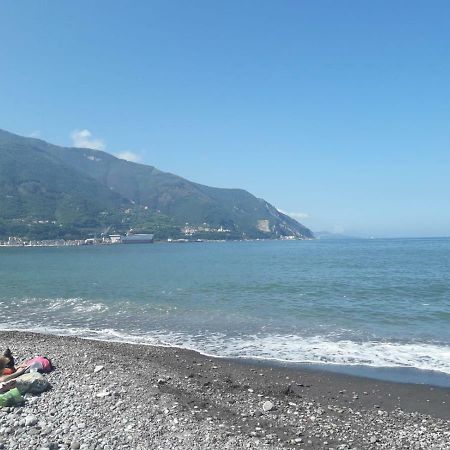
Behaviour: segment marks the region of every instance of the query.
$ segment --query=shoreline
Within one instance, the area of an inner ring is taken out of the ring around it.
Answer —
[[[38,429],[23,427],[16,431],[19,439],[33,439],[40,445],[55,439],[65,449],[79,442],[81,448],[131,448],[135,449],[158,448],[302,448],[306,449],[399,448],[407,444],[419,448],[447,448],[450,441],[450,389],[423,385],[390,382],[309,368],[286,367],[254,361],[210,357],[182,348],[112,342],[81,338],[14,331],[0,331],[0,346],[9,346],[19,359],[42,353],[51,358],[57,369],[47,376],[53,388],[20,409],[25,416],[40,408],[45,424]],[[8,429],[11,413],[0,409],[0,449],[3,438],[1,429]],[[115,441],[110,441],[102,430],[110,430]],[[23,448],[8,445],[9,438],[3,441],[4,448]],[[99,373],[93,373],[96,365],[105,366]],[[56,429],[46,430],[53,423],[57,424]],[[66,428],[67,439],[59,435]]]
[[[155,240],[150,243],[140,243],[135,245],[168,244],[188,244],[211,243],[240,242],[259,242],[284,241],[288,242],[299,241],[316,241],[321,239],[313,238],[292,238],[294,239],[277,237],[278,238],[260,238],[238,239],[183,239],[185,238],[170,240]],[[122,243],[103,242],[86,244],[84,238],[79,240],[63,240],[63,243],[53,243],[13,244],[9,244],[6,242],[0,243],[0,248],[55,248],[78,247],[98,247],[122,245]],[[48,241],[57,241],[55,240],[44,240],[41,242]],[[366,239],[364,238],[354,238],[357,239]]]
[[[383,366],[351,364],[346,365],[338,363],[300,362],[294,362],[267,358],[246,358],[248,357],[236,358],[219,357],[212,355],[205,355],[215,358],[241,362],[245,363],[247,361],[251,364],[265,366],[283,368],[287,368],[294,370],[320,372],[366,379],[373,381],[382,381],[392,383],[414,385],[450,389],[450,374],[443,372],[429,370],[412,367],[388,366]]]
[[[0,328],[0,333],[5,332],[32,333],[32,334],[74,338],[83,340],[142,346],[146,346],[191,351],[205,357],[239,363],[296,370],[302,370],[335,374],[367,379],[374,381],[385,381],[394,383],[407,384],[450,389],[450,374],[442,371],[425,369],[409,366],[385,366],[308,361],[293,361],[267,357],[251,356],[224,356],[212,354],[193,348],[179,346],[175,344],[146,342],[124,337],[120,338],[96,337],[94,335],[68,334],[59,329],[49,329],[45,330],[33,329],[26,330],[9,328]]]

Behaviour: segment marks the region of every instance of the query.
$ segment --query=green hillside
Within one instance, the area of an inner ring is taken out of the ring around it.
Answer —
[[[194,183],[172,174],[162,172],[150,166],[128,162],[104,152],[87,149],[64,148],[36,139],[22,137],[0,130],[0,237],[13,234],[40,238],[48,233],[48,237],[65,237],[116,231],[123,232],[130,228],[148,231],[156,231],[159,237],[176,236],[180,227],[187,223],[191,226],[228,229],[227,237],[264,237],[268,238],[290,235],[301,237],[312,237],[312,233],[307,228],[276,210],[273,206],[243,190],[214,188]]]

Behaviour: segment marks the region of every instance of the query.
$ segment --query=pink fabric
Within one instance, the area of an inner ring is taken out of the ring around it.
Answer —
[[[36,362],[41,364],[42,368],[43,369],[39,371],[45,372],[49,372],[53,369],[52,368],[50,361],[47,358],[40,356],[27,360],[26,365],[31,365]]]

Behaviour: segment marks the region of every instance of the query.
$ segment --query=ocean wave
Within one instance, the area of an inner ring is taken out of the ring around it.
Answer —
[[[42,327],[22,324],[13,328],[2,323],[0,330],[8,330],[33,331],[48,334],[72,336],[88,339],[146,345],[154,345],[183,348],[196,351],[205,355],[223,358],[250,359],[266,360],[287,363],[301,363],[328,364],[350,366],[366,366],[380,368],[412,368],[422,370],[439,372],[450,375],[450,346],[419,342],[410,343],[371,341],[361,342],[346,340],[330,340],[329,336],[304,337],[296,335],[250,335],[230,337],[222,333],[199,334],[195,335],[179,332],[160,330],[149,332],[129,332],[125,330],[67,327]]]
[[[109,308],[106,304],[84,299],[80,297],[62,298],[51,298],[30,297],[26,298],[19,298],[1,299],[0,304],[10,309],[26,309],[29,311],[33,311],[33,310],[41,312],[52,311],[61,311],[65,310],[69,311],[88,312],[96,311],[101,312],[107,311]]]
[[[224,347],[207,345],[213,350],[217,348],[225,356],[239,358],[253,358],[275,360],[282,362],[313,363],[344,365],[356,365],[378,367],[406,367],[424,370],[437,371],[450,374],[450,347],[431,343],[410,343],[370,341],[361,342],[348,340],[331,340],[327,337],[317,336],[313,337],[270,335],[266,336],[249,336],[245,338],[230,339],[220,344]]]

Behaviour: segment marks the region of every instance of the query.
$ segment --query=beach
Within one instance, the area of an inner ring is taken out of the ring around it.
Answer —
[[[242,448],[353,449],[450,449],[450,389],[430,386],[388,382],[309,369],[295,369],[247,361],[212,358],[185,349],[89,340],[79,338],[10,331],[1,331],[0,348],[9,346],[19,361],[40,353],[52,359],[56,369],[46,376],[53,387],[39,396],[27,398],[23,407],[0,408],[0,449],[204,449]]]

